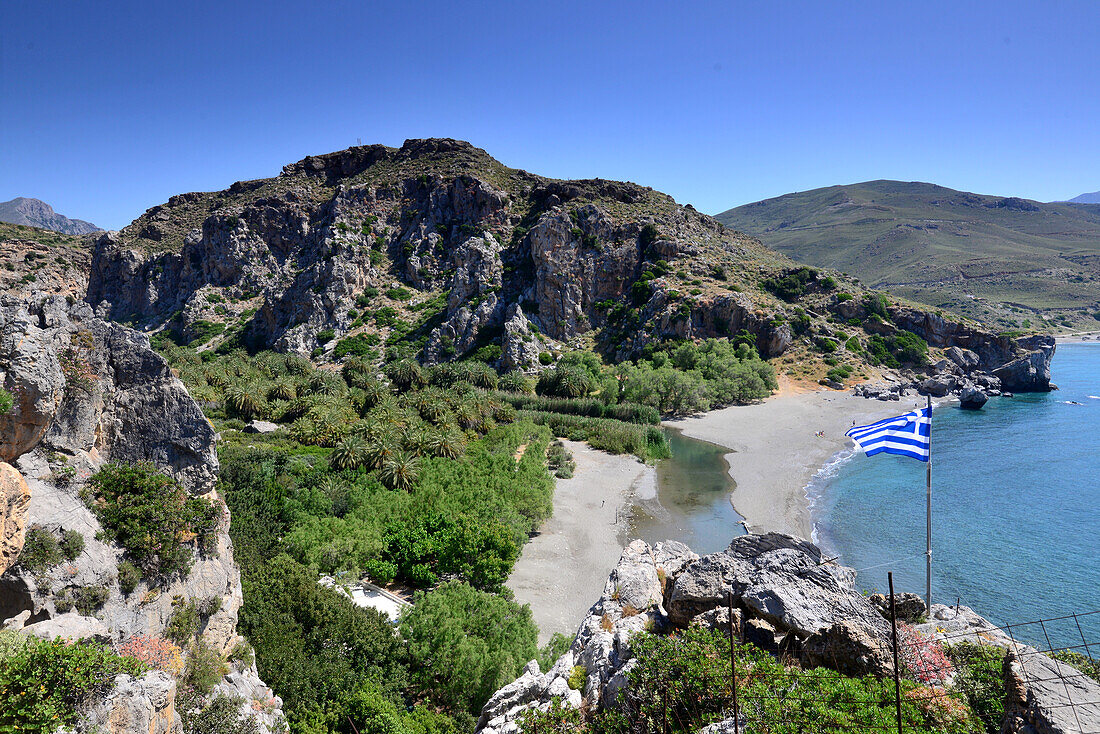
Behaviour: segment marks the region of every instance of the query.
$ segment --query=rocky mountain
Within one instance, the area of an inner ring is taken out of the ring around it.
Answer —
[[[49,204],[35,198],[18,197],[6,202],[0,202],[0,222],[31,226],[37,228],[46,229],[69,235],[82,235],[102,231],[99,227],[87,221],[69,218],[55,212]]]
[[[874,287],[968,316],[996,329],[1077,327],[1095,326],[1094,313],[1100,310],[1100,206],[1036,202],[1013,197],[985,196],[918,182],[874,181],[794,193],[730,209],[716,218],[729,227],[757,236],[768,246],[802,262],[848,272]]]
[[[1100,204],[1100,191],[1096,192],[1086,193],[1069,200],[1069,203]]]
[[[181,341],[201,348],[268,347],[329,360],[351,354],[379,360],[383,349],[437,362],[478,353],[504,369],[535,369],[569,348],[594,347],[616,361],[668,340],[728,336],[751,339],[764,357],[778,357],[794,347],[799,359],[815,360],[814,323],[821,338],[838,339],[828,322],[842,301],[865,293],[852,279],[809,270],[657,191],[633,184],[601,180],[555,181],[503,165],[468,143],[446,139],[408,140],[399,150],[375,144],[308,158],[285,167],[276,178],[239,182],[222,192],[181,194],[150,210],[121,232],[102,235],[95,245],[87,298],[100,315],[151,329],[167,328]],[[1007,362],[1027,352],[1009,342]],[[995,341],[996,335],[967,325],[969,331]],[[777,285],[793,278],[799,283],[794,292]]]
[[[0,414],[0,505],[5,511],[0,542],[0,619],[5,619],[4,628],[44,638],[93,639],[120,646],[166,637],[182,609],[196,608],[195,644],[230,659],[214,691],[238,698],[242,715],[255,713],[264,730],[280,722],[279,702],[259,679],[253,662],[232,653],[244,640],[236,634],[237,611],[242,603],[240,579],[228,533],[228,516],[215,488],[218,466],[213,428],[163,359],[150,349],[147,337],[124,326],[98,319],[84,302],[55,297],[29,300],[0,296],[0,385],[14,403]],[[202,535],[182,535],[182,553],[193,560],[163,579],[150,575],[147,563],[132,557],[117,536],[105,532],[101,499],[91,502],[89,477],[112,462],[143,463],[162,472],[206,508],[212,523]],[[159,669],[137,678],[122,675],[113,691],[83,713],[78,731],[162,732],[179,731],[175,679]],[[67,562],[55,554],[59,541],[67,550]],[[188,660],[199,647],[181,650]]]

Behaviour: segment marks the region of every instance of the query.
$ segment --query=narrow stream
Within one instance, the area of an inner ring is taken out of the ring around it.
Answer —
[[[724,457],[728,450],[714,444],[686,437],[677,429],[664,429],[672,450],[671,458],[661,461],[656,465],[657,485],[655,495],[647,497],[639,491],[639,500],[631,507],[630,536],[652,543],[670,539],[683,542],[700,555],[724,550],[733,537],[745,534],[741,516],[735,512],[730,502],[730,496],[735,486]]]

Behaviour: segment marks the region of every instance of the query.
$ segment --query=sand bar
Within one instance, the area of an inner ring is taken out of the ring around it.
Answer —
[[[530,604],[540,632],[539,643],[544,644],[553,633],[574,634],[590,606],[601,596],[606,579],[618,561],[623,547],[624,513],[636,493],[651,493],[655,480],[655,470],[630,455],[613,455],[598,451],[581,442],[563,441],[574,457],[576,468],[573,478],[557,480],[554,498],[554,514],[524,548],[506,585],[514,592],[517,601]]]
[[[812,525],[804,487],[834,454],[852,445],[843,433],[855,423],[862,424],[912,410],[919,400],[915,396],[898,402],[885,402],[857,397],[846,392],[829,390],[799,390],[785,383],[778,393],[758,404],[725,408],[693,417],[665,422],[690,437],[711,442],[732,450],[726,457],[736,487],[731,498],[734,507],[746,520],[752,532],[780,531],[809,539]],[[824,438],[814,435],[819,431],[824,431]]]

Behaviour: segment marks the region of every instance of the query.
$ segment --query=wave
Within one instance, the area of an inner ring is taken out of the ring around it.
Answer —
[[[839,472],[841,467],[852,459],[859,451],[854,447],[850,447],[841,450],[834,454],[814,475],[804,489],[811,522],[811,541],[817,544],[819,543],[818,524],[819,514],[818,507],[826,492],[831,481]]]

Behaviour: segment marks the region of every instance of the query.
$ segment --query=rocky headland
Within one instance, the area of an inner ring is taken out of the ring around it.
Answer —
[[[631,720],[643,703],[631,694],[632,671],[640,664],[633,651],[639,634],[675,635],[691,628],[711,629],[751,644],[787,661],[788,669],[823,667],[843,675],[892,677],[894,670],[888,603],[882,595],[867,597],[855,589],[855,571],[830,562],[813,543],[779,533],[736,537],[725,551],[701,557],[677,541],[650,545],[638,540],[629,544],[607,581],[602,595],[590,609],[567,651],[545,672],[532,660],[518,679],[497,691],[483,708],[477,727],[478,734],[510,734],[519,730],[526,714],[558,707],[580,711],[581,720],[604,710],[618,710]],[[1100,684],[1075,669],[1015,640],[967,607],[934,604],[926,619],[923,601],[914,594],[899,594],[897,602],[898,621],[912,623],[910,635],[939,644],[966,642],[1005,650],[1002,674],[1006,695],[1001,731],[1006,734],[1092,731],[1100,727]],[[707,732],[734,731],[731,718],[702,729]]]

